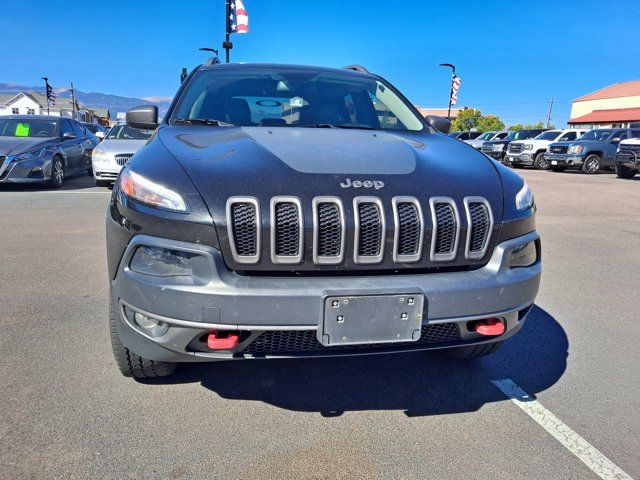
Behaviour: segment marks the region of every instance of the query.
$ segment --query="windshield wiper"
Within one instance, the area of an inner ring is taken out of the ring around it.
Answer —
[[[321,124],[309,125],[296,125],[304,128],[331,128],[352,129],[356,129],[375,130],[375,128],[369,125],[363,124],[344,124],[336,125],[329,123],[319,123]]]
[[[183,124],[205,125],[218,126],[224,127],[235,126],[233,124],[225,122],[215,119],[188,118],[179,118],[172,120],[172,123]]]

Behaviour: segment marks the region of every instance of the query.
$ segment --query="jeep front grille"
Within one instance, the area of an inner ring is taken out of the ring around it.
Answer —
[[[340,345],[328,347],[323,346],[317,339],[317,332],[313,330],[283,330],[267,331],[261,334],[240,353],[256,355],[266,355],[294,353],[327,354],[337,351],[345,353],[367,350],[404,349],[409,349],[424,345],[452,342],[458,342],[461,338],[459,328],[455,322],[438,324],[422,325],[420,340],[407,342],[349,345]]]
[[[118,154],[114,156],[115,160],[115,161],[119,166],[123,166],[127,165],[127,164],[133,155],[134,154]]]
[[[314,229],[313,233],[314,245],[314,263],[319,264],[335,264],[339,263],[343,260],[344,254],[345,231],[344,224],[344,214],[340,200],[334,197],[316,197],[313,202],[313,207]]]
[[[435,197],[430,199],[433,224],[433,237],[431,253],[431,261],[445,261],[455,259],[456,255],[459,235],[459,217],[456,205],[452,199],[444,197]]]
[[[245,197],[232,197],[227,202],[228,233],[231,247],[234,258],[238,263],[258,263],[260,255],[260,232],[259,209],[258,203],[255,198]]]
[[[489,244],[493,227],[493,217],[490,206],[484,198],[480,197],[466,197],[464,200],[465,208],[467,215],[467,220],[469,227],[467,231],[467,241],[465,250],[467,259],[484,257]]]
[[[393,200],[393,207],[395,226],[394,249],[394,262],[418,262],[421,256],[424,233],[424,222],[420,205],[417,199],[410,197],[395,197]]]
[[[355,224],[354,262],[358,263],[379,263],[383,257],[385,225],[382,205],[379,199],[372,197],[356,197],[354,200]]]
[[[399,196],[392,199],[388,216],[381,198],[364,196],[354,198],[350,218],[346,218],[342,201],[336,197],[321,196],[312,199],[311,212],[306,211],[300,199],[292,196],[278,196],[271,199],[268,218],[261,218],[259,201],[252,197],[232,197],[227,202],[227,233],[233,258],[239,264],[258,264],[261,259],[261,231],[262,221],[269,232],[270,263],[293,265],[311,261],[311,247],[304,242],[312,242],[312,263],[316,265],[336,265],[344,262],[362,265],[373,265],[381,263],[387,258],[398,264],[421,263],[421,267],[429,266],[426,261],[435,263],[455,260],[462,249],[458,249],[460,237],[464,235],[464,258],[477,260],[485,257],[491,242],[494,221],[491,206],[484,197],[464,197],[464,214],[462,219],[456,202],[450,197],[433,197],[422,202],[415,197]],[[313,228],[305,218],[310,212],[313,216]],[[347,244],[353,257],[344,259]],[[385,251],[386,241],[390,252]],[[387,230],[387,220],[391,231]]]
[[[275,263],[299,263],[302,258],[303,236],[303,230],[302,211],[300,201],[295,197],[274,197],[271,201],[271,214],[272,222],[271,231],[272,261]]]

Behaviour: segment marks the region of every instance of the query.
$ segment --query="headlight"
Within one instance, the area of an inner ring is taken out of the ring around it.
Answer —
[[[533,147],[533,145],[529,144],[525,144],[524,146],[524,150],[531,150]]]
[[[105,152],[101,150],[94,149],[92,153],[92,159],[93,161],[98,163],[103,162],[108,162],[109,160],[109,155]]]
[[[531,189],[527,183],[524,183],[523,187],[520,190],[516,195],[515,200],[517,210],[523,211],[528,209],[533,206],[533,194]]]
[[[47,149],[45,148],[41,148],[43,149],[35,150],[31,151],[20,154],[15,157],[15,160],[19,161],[26,160],[31,160],[35,159],[40,158],[45,155],[45,153]]]
[[[578,154],[582,153],[583,149],[583,146],[581,145],[571,145],[568,149],[568,153],[573,154]]]
[[[498,150],[499,151],[504,150],[505,146],[504,144],[495,144],[494,146],[494,150]]]
[[[119,177],[119,183],[120,191],[126,196],[148,205],[173,211],[182,212],[186,212],[187,208],[186,203],[180,194],[163,186],[151,181],[126,167],[122,171]]]

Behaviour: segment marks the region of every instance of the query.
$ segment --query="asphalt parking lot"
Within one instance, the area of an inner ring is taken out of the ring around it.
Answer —
[[[637,345],[640,331],[640,214],[640,179],[623,181],[610,174],[555,173],[526,170],[521,172],[534,189],[539,208],[538,225],[543,244],[544,274],[537,305],[524,329],[493,356],[467,364],[424,353],[335,359],[252,361],[183,366],[172,379],[140,384],[119,375],[111,354],[107,324],[107,287],[104,229],[104,217],[110,191],[94,187],[89,176],[71,180],[60,190],[0,188],[0,319],[3,331],[0,337],[0,476],[4,478],[477,478],[598,478],[594,470],[611,478],[640,477],[640,350]],[[544,428],[546,420],[556,418],[612,462],[604,466],[580,445],[572,450],[569,440],[555,437]],[[515,384],[542,408],[528,413],[497,387]],[[574,453],[582,448],[583,461]]]

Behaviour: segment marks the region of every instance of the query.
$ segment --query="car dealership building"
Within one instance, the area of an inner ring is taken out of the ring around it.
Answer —
[[[568,122],[571,128],[625,128],[633,126],[640,126],[640,80],[633,80],[614,84],[583,96],[574,100],[572,104],[571,118]]]

